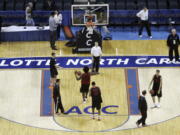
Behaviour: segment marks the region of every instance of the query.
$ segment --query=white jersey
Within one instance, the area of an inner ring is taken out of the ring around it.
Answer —
[[[57,14],[59,15],[55,15],[54,17],[56,24],[62,24],[62,14]]]
[[[141,20],[146,21],[148,20],[148,10],[144,11],[146,10],[142,10],[140,11],[136,14],[138,18],[139,17]]]

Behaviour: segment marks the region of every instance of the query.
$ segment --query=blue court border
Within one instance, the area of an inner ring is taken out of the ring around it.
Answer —
[[[138,115],[140,113],[138,109],[138,105],[139,91],[139,86],[138,71],[137,69],[125,69],[126,81],[127,92],[128,96],[129,104],[129,115]]]
[[[52,92],[49,88],[50,80],[50,74],[49,70],[45,70],[43,71],[42,72],[42,80],[41,95],[41,105],[40,109],[41,107],[40,111],[41,109],[40,114],[42,116],[53,116],[53,105],[52,96]]]

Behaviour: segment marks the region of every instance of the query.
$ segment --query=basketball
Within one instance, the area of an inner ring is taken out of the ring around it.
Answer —
[[[150,90],[149,92],[152,96],[154,94],[154,90]]]
[[[75,71],[75,75],[76,74],[79,76],[82,74],[81,71]]]

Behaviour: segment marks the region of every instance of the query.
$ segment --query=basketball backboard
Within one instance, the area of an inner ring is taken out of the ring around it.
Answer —
[[[85,5],[72,5],[71,10],[72,20],[72,24],[76,26],[81,26],[86,24],[88,16],[91,16],[92,17],[92,21],[93,21],[95,25],[108,25],[109,23],[109,5],[107,4],[89,4]]]

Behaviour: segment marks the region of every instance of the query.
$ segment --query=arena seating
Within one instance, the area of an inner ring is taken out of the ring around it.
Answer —
[[[25,8],[25,0],[16,0],[15,2],[15,6],[14,4],[15,7],[15,10],[24,10]],[[7,8],[6,6],[6,10],[9,10]],[[14,0],[12,0],[12,1],[13,1]]]
[[[116,3],[116,10],[125,10],[126,8],[126,4],[125,0],[120,0],[123,2],[120,2]]]
[[[35,10],[43,10],[44,8],[44,4],[43,0],[37,0],[37,1],[34,7]],[[26,3],[28,3],[27,1]]]
[[[130,10],[134,9],[135,10],[142,8],[144,6],[146,6],[151,9],[180,9],[180,0],[96,0],[98,4],[99,3],[107,3],[110,5],[110,9],[113,10],[125,9]],[[27,3],[34,0],[2,0],[0,2],[0,10],[24,10]],[[56,7],[57,9],[66,10],[70,8],[71,4],[75,3],[77,4],[81,3],[81,0],[54,0],[56,4]],[[35,3],[35,10],[46,10],[44,7],[45,1],[47,0],[35,0],[36,2]],[[93,2],[94,4],[94,0],[90,0]]]
[[[147,4],[148,4],[148,8],[151,9],[157,9],[157,4],[156,0],[150,0],[152,1],[149,0]]]
[[[150,10],[150,19],[152,24],[159,25],[163,25],[161,24],[167,25],[169,24],[169,20],[174,21],[175,21],[176,24],[180,24],[180,0],[96,0],[96,2],[102,3],[108,3],[110,7],[110,25],[128,25],[137,24],[138,20],[137,19],[136,14],[143,6],[147,6]],[[24,10],[28,2],[35,0],[0,0],[0,15],[2,16],[3,20],[3,25],[24,25],[25,23],[25,14]],[[45,0],[36,0],[33,13],[33,17],[35,21],[36,25],[47,25],[48,23],[48,18],[50,14],[50,11],[45,10],[46,8],[45,4]],[[73,3],[77,4],[81,4],[81,0],[54,0],[55,2],[55,9],[60,9],[64,17],[63,24],[66,25],[71,25],[71,12],[70,10]]]
[[[4,2],[2,1],[0,1],[0,10],[4,10]]]

